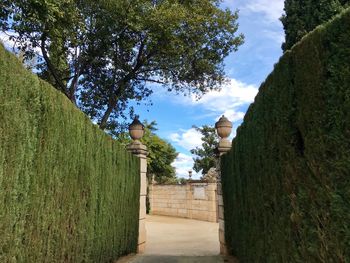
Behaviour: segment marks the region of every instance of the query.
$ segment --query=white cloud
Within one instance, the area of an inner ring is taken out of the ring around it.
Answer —
[[[0,31],[0,42],[2,42],[4,44],[5,48],[14,53],[16,53],[19,51],[19,47],[20,47],[19,43],[12,39],[10,39],[12,35],[13,36],[18,36],[18,34],[13,32],[11,32],[5,31],[7,32]],[[34,52],[37,56],[41,56],[42,58],[42,52],[39,46],[34,48]],[[31,46],[30,42],[28,41],[25,43],[29,46]]]
[[[274,41],[280,45],[281,44],[285,41],[285,37],[283,32],[277,31],[279,32],[275,31],[269,30],[264,30],[263,32],[264,36]]]
[[[185,149],[188,150],[194,149],[202,144],[201,135],[196,129],[192,128],[188,130],[181,130],[179,131],[181,132],[173,133],[169,136],[170,140],[174,142]]]
[[[233,79],[231,79],[228,83],[223,85],[220,91],[213,91],[209,92],[203,96],[200,100],[196,100],[194,95],[191,97],[193,104],[200,104],[210,109],[214,108],[218,108],[222,110],[226,109],[232,105],[241,105],[251,103],[254,99],[257,93],[257,88],[253,85],[248,85],[240,81]]]
[[[231,122],[236,122],[242,120],[244,118],[245,114],[244,112],[236,112],[235,110],[231,109],[227,110],[226,110],[223,115],[227,117]],[[219,118],[218,116],[217,121]]]
[[[279,19],[282,15],[284,11],[284,0],[224,0],[223,2],[223,6],[235,10],[237,9],[244,13],[260,13],[264,15],[268,22],[279,22]]]
[[[210,112],[214,119],[218,119],[219,116],[224,115],[229,118],[232,122],[236,122],[242,120],[245,114],[240,110],[240,107],[249,104],[253,102],[256,95],[259,89],[253,85],[248,85],[240,81],[233,79],[231,79],[228,83],[222,86],[220,91],[212,91],[204,95],[200,100],[196,100],[195,96],[193,96],[183,102],[187,104],[190,103],[194,105],[200,106]]]
[[[176,173],[177,177],[182,177],[187,179],[188,178],[189,170],[192,170],[193,166],[193,160],[191,156],[186,154],[180,153],[176,159],[172,164],[176,169]],[[195,179],[199,179],[200,175],[196,173],[193,170],[193,174],[192,178]]]
[[[244,5],[243,10],[255,13],[261,13],[265,16],[269,23],[270,22],[276,22],[280,23],[279,20],[283,13],[284,5],[284,0],[250,0],[249,2]]]
[[[15,41],[11,40],[10,39],[11,33],[10,35],[7,31],[6,33],[2,31],[0,31],[0,40],[4,45],[6,48],[10,49],[14,49],[16,46]]]

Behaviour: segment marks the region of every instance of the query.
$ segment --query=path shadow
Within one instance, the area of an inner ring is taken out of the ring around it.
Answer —
[[[178,256],[156,255],[135,255],[137,256],[129,257],[127,260],[121,261],[116,262],[119,263],[171,263],[239,263],[235,259],[231,257],[215,256]]]

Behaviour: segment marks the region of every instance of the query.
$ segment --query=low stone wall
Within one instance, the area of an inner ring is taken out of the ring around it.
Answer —
[[[162,215],[187,218],[213,222],[217,222],[217,202],[216,193],[217,187],[216,183],[189,183],[185,185],[150,185],[149,190],[150,188],[149,196],[150,198],[151,214],[156,215]]]

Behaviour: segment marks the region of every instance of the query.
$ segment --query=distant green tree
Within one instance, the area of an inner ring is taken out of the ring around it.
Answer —
[[[187,184],[188,180],[184,178],[178,178],[177,183],[182,185]]]
[[[156,134],[157,128],[156,129],[157,123],[154,121],[150,122],[144,121],[143,123],[145,130],[144,135],[141,141],[147,148],[148,152],[147,161],[147,175],[149,181],[153,175],[155,180],[158,183],[178,183],[176,176],[175,169],[172,165],[176,158],[178,154],[175,149],[170,143],[165,140],[161,138]],[[131,143],[131,139],[127,133],[122,133],[118,135],[117,140],[124,145]]]
[[[349,6],[350,0],[285,0],[285,15],[282,16],[281,20],[284,27],[286,39],[282,46],[283,51],[287,51],[305,35],[311,31],[319,25],[327,21],[346,7]]]
[[[201,171],[202,175],[204,175],[208,172],[211,167],[216,167],[216,149],[218,145],[219,139],[216,133],[215,127],[204,125],[203,127],[199,127],[193,126],[197,131],[201,133],[202,137],[201,138],[203,143],[202,143],[201,147],[197,147],[190,152],[195,155],[193,168],[197,173]]]
[[[175,169],[172,165],[178,154],[173,146],[168,142],[162,139],[157,135],[155,134],[157,122],[153,121],[149,124],[146,120],[144,123],[145,129],[145,133],[141,141],[145,145],[146,145],[149,153],[147,159],[148,163],[148,167],[147,171],[148,177],[154,176],[155,181],[158,183],[173,183],[177,182],[176,174],[175,173]]]

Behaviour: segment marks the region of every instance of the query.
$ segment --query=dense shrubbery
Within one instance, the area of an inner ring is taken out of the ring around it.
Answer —
[[[318,28],[307,36],[290,51],[286,52],[272,73],[262,85],[259,93],[249,110],[233,142],[232,150],[222,159],[225,214],[226,240],[232,252],[243,262],[350,262],[350,256],[350,25],[350,9],[332,21]]]
[[[124,254],[136,251],[138,231],[139,191],[139,160],[125,152],[124,148],[103,133],[63,95],[24,69],[18,60],[0,45],[0,262],[108,262]]]

